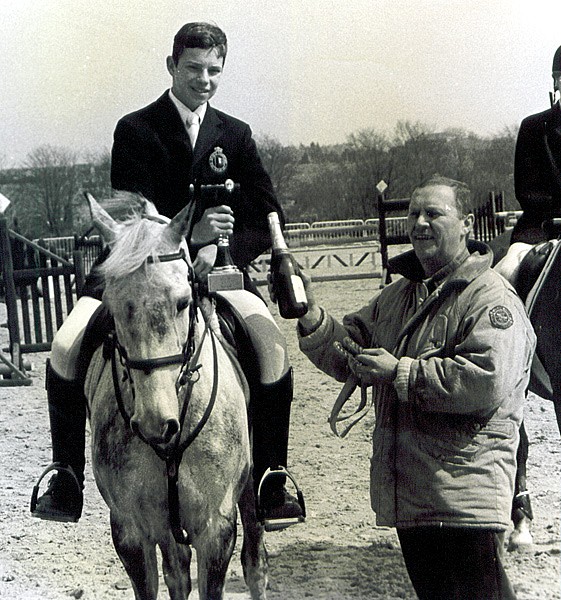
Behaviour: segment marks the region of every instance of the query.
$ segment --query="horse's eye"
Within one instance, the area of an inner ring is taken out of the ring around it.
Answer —
[[[178,314],[179,313],[186,309],[189,305],[189,300],[186,298],[182,298],[178,300],[176,306]]]

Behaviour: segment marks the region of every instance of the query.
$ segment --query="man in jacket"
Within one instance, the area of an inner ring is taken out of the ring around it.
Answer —
[[[221,201],[217,204],[199,204],[194,215],[195,227],[189,243],[195,267],[203,277],[213,265],[212,252],[196,258],[201,247],[212,246],[219,232],[231,234],[231,254],[236,265],[243,269],[271,245],[266,216],[274,210],[282,215],[282,209],[275,195],[271,181],[262,164],[249,125],[214,108],[209,102],[217,91],[227,53],[227,37],[218,27],[205,23],[189,23],[181,28],[175,36],[172,55],[167,57],[167,68],[172,80],[172,87],[151,104],[120,119],[115,130],[111,161],[111,182],[114,189],[140,193],[153,202],[160,213],[171,218],[189,202],[189,185],[223,184],[227,178],[240,185],[240,193],[234,197],[235,205],[230,206]]]
[[[469,213],[470,193],[465,184],[435,175],[413,191],[408,216],[408,232],[414,249],[393,259],[392,266],[402,277],[378,293],[368,305],[338,322],[316,303],[307,277],[309,312],[299,320],[300,347],[315,365],[341,382],[354,375],[364,386],[372,386],[376,418],[371,466],[371,502],[379,526],[396,526],[408,572],[420,600],[483,600],[516,598],[501,563],[502,533],[509,527],[518,437],[535,338],[522,303],[510,285],[491,269],[492,255],[486,244],[467,241],[474,217]],[[342,343],[350,353],[343,353],[335,342]]]
[[[282,209],[276,198],[271,181],[262,164],[249,125],[210,106],[209,101],[217,91],[227,52],[227,37],[219,27],[208,23],[187,23],[177,33],[166,65],[173,84],[155,103],[121,118],[115,129],[111,165],[111,180],[113,190],[138,193],[154,203],[160,214],[171,218],[192,200],[189,187],[194,186],[197,201],[194,207],[192,231],[188,242],[194,269],[199,280],[204,282],[214,264],[217,253],[217,238],[222,234],[229,235],[232,260],[244,272],[245,290],[222,294],[245,321],[256,358],[251,367],[256,380],[251,382],[251,414],[253,449],[253,473],[256,489],[266,470],[286,466],[291,403],[293,394],[292,369],[288,362],[285,341],[265,304],[247,274],[247,265],[272,245],[266,215],[274,210],[283,218]],[[60,468],[32,511],[39,518],[64,521],[78,521],[83,503],[85,402],[81,381],[76,381],[76,349],[81,347],[76,331],[83,333],[85,325],[99,304],[103,282],[97,281],[94,268],[86,286],[86,291],[54,339],[46,381],[53,450],[53,467],[70,466],[72,473]],[[303,520],[303,510],[298,500],[285,489],[283,476],[274,475],[262,485],[261,515],[275,529]],[[228,178],[239,185],[239,193],[203,195],[200,186],[212,185],[223,186]],[[72,471],[81,486],[76,485]]]

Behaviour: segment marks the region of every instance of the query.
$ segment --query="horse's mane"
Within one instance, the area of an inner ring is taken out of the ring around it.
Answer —
[[[101,273],[107,278],[118,280],[134,272],[143,266],[149,257],[157,261],[157,248],[164,224],[150,219],[143,218],[142,214],[134,212],[128,219],[119,222],[120,227],[115,241],[112,246],[109,256],[100,267]]]

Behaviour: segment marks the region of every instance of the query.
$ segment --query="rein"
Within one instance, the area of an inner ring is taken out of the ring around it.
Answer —
[[[111,368],[115,395],[119,410],[128,429],[132,431],[131,418],[125,407],[119,381],[116,355],[125,371],[122,379],[124,383],[128,378],[133,400],[136,395],[131,370],[139,370],[148,375],[155,369],[177,364],[182,366],[175,385],[177,395],[185,387],[184,397],[179,420],[180,428],[172,447],[167,450],[152,442],[136,431],[133,432],[139,439],[151,447],[159,458],[165,462],[168,482],[168,501],[170,525],[175,541],[180,544],[190,544],[188,535],[181,526],[179,511],[178,475],[183,454],[198,436],[209,419],[216,402],[218,386],[218,359],[215,335],[210,327],[209,319],[202,312],[206,327],[197,345],[195,341],[195,324],[197,320],[197,304],[195,295],[190,307],[189,332],[181,353],[158,358],[136,359],[129,359],[126,350],[119,342],[115,331],[108,336],[107,342],[111,360]],[[209,335],[212,343],[213,359],[213,382],[210,398],[203,415],[189,434],[181,442],[181,433],[184,427],[187,412],[195,383],[199,380],[199,369],[203,366],[198,362],[206,336]],[[177,260],[186,260],[185,251],[181,250],[176,253],[147,258],[149,263],[166,262]],[[189,280],[193,280],[192,268],[189,264]]]

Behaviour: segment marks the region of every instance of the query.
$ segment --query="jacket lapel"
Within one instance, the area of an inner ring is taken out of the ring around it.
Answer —
[[[552,170],[558,189],[561,189],[561,165],[556,155],[558,154],[558,150],[561,146],[561,109],[559,103],[556,103],[551,111],[551,118],[545,122],[545,147]]]
[[[194,157],[194,164],[197,164],[208,152],[216,143],[220,135],[220,131],[222,127],[222,121],[214,109],[209,104],[203,121],[201,124],[195,148]]]
[[[157,109],[155,112],[159,117],[158,129],[163,133],[162,137],[184,145],[190,150],[190,141],[186,129],[176,108],[169,96],[169,92],[167,91],[156,101]]]

